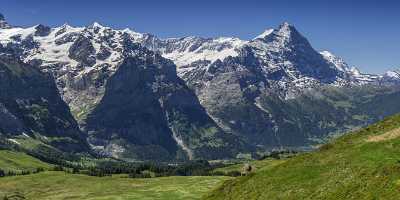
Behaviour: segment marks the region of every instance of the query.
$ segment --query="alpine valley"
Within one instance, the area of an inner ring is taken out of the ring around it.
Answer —
[[[276,150],[290,150],[301,151],[310,150],[330,139],[348,131],[368,125],[400,111],[400,71],[390,71],[382,75],[365,74],[328,51],[318,52],[294,26],[286,22],[274,29],[269,29],[252,40],[246,41],[236,38],[211,38],[191,37],[163,39],[151,34],[136,32],[128,29],[118,30],[95,23],[86,27],[73,27],[67,24],[54,28],[42,25],[25,28],[10,25],[0,13],[0,146],[17,148],[43,157],[49,153],[98,156],[131,161],[172,161],[202,159],[211,160],[241,158],[258,158]]]

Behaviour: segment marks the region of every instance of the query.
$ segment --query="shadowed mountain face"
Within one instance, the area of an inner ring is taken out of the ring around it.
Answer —
[[[108,80],[104,96],[100,102],[88,117],[86,128],[90,135],[89,140],[93,145],[100,147],[100,151],[116,157],[122,157],[143,160],[143,159],[162,160],[204,158],[211,159],[232,157],[239,148],[240,144],[234,149],[230,149],[234,141],[232,137],[224,132],[209,118],[204,109],[199,103],[195,95],[176,74],[176,66],[168,60],[143,48],[143,54],[126,58],[112,77]],[[141,48],[139,45],[134,48]]]
[[[80,131],[76,122],[72,115],[70,114],[68,106],[62,100],[52,77],[39,71],[36,67],[22,63],[19,59],[9,54],[3,53],[7,51],[0,46],[0,133],[5,137],[11,138],[21,136],[34,139],[66,152],[88,152],[89,148],[87,144],[85,135]]]

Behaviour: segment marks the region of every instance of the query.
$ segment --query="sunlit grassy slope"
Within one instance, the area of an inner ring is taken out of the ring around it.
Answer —
[[[83,199],[88,200],[129,200],[133,199],[142,200],[181,200],[199,199],[205,194],[225,180],[230,179],[229,177],[169,177],[159,178],[139,179],[115,177],[94,177],[83,175],[66,174],[65,172],[43,172],[37,174],[22,176],[0,178],[0,200],[6,195],[11,195],[18,194],[23,196],[27,199],[42,200],[51,200],[74,199],[79,200]]]
[[[303,154],[287,160],[277,165],[260,170],[249,176],[236,179],[227,182],[207,196],[206,199],[243,199],[250,200],[257,199],[280,200],[291,199],[295,200],[302,199],[356,199],[400,199],[400,115],[387,118],[383,121],[342,137],[329,144],[324,145],[316,152]]]
[[[217,168],[212,171],[217,172],[221,172],[226,174],[230,172],[235,171],[241,172],[244,165],[247,163],[254,167],[256,171],[261,170],[272,167],[285,161],[286,160],[267,159],[263,159],[265,160],[255,160],[241,163],[237,164],[229,165],[225,167]]]
[[[24,153],[5,150],[0,150],[0,169],[7,171],[11,170],[14,171],[29,170],[27,171],[36,170],[36,168],[42,168],[47,169],[51,167],[50,165],[30,156]]]

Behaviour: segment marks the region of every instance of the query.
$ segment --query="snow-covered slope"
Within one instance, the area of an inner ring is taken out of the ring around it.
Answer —
[[[218,59],[222,60],[229,56],[233,56],[233,57],[238,55],[237,48],[242,46],[247,41],[243,41],[237,38],[224,38],[206,39],[195,37],[187,37],[180,39],[168,39],[164,41],[169,45],[167,46],[172,46],[175,48],[167,48],[163,53],[164,56],[174,61],[177,66],[184,66],[200,60],[208,60],[212,62],[216,61]]]
[[[211,63],[217,60],[222,60],[229,56],[238,56],[238,49],[248,42],[235,38],[226,37],[214,38],[188,37],[178,38],[160,39],[153,35],[149,34],[143,34],[142,37],[136,40],[138,42],[150,49],[158,52],[166,58],[171,59],[177,66],[177,71],[179,76],[182,77],[191,70],[195,69],[189,65],[198,62],[206,62]]]
[[[370,74],[362,73],[359,69],[355,67],[351,67],[341,58],[328,51],[323,51],[319,53],[326,59],[326,60],[332,64],[340,71],[344,73],[348,76],[349,80],[351,80],[353,84],[359,85],[370,84],[379,84],[379,83],[382,78],[382,76]]]
[[[332,52],[327,51],[323,51],[319,53],[328,61],[335,65],[337,69],[343,72],[347,72],[351,70],[351,69],[348,65],[343,59],[336,56],[331,53]]]
[[[257,39],[263,39],[267,37],[269,35],[274,32],[274,29],[268,29],[266,30],[261,34],[254,38],[254,40]]]

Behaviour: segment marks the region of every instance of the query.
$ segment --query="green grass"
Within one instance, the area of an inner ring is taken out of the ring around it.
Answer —
[[[363,199],[400,199],[400,138],[395,138],[388,140],[373,142],[368,142],[367,139],[375,135],[380,135],[400,127],[400,115],[388,118],[381,122],[342,137],[329,144],[324,145],[317,152],[302,154],[271,167],[268,166],[247,177],[242,177],[226,182],[206,197],[206,199],[252,199],[269,199],[273,200],[278,199],[282,200],[291,199],[295,200],[300,199],[322,199],[326,200],[347,199],[352,199],[356,200]]]
[[[94,177],[83,175],[66,174],[65,172],[43,172],[37,174],[22,176],[0,178],[0,200],[4,195],[21,194],[27,199],[54,200],[70,199],[101,200],[112,200],[116,199],[121,200],[126,199],[155,200],[176,200],[183,199],[187,200],[194,199],[198,199],[225,180],[230,179],[229,177],[171,177],[143,179],[121,178],[120,176],[110,177]]]
[[[41,168],[47,169],[51,167],[50,165],[30,156],[24,153],[5,150],[0,150],[0,169],[2,169],[6,171],[13,170],[11,171],[31,170],[35,170],[35,169],[40,167]]]
[[[241,172],[243,167],[245,163],[249,163],[253,168],[254,166],[256,171],[263,169],[264,169],[268,166],[269,167],[271,167],[280,163],[284,162],[284,160],[269,159],[265,159],[263,160],[254,160],[246,162],[235,164],[229,165],[225,167],[214,169],[213,172],[220,172],[225,173],[225,174],[233,171],[237,171]]]

